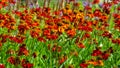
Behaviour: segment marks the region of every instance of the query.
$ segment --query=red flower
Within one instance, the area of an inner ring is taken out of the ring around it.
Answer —
[[[7,61],[12,64],[15,65],[21,64],[19,63],[21,62],[19,57],[15,57],[11,56],[12,57],[9,57]]]
[[[25,31],[28,30],[28,27],[25,25],[22,24],[18,26],[19,33],[21,34],[25,34]]]
[[[81,63],[80,66],[82,68],[87,68],[88,66],[89,65],[85,63]]]
[[[51,31],[47,29],[43,31],[43,35],[45,35],[46,36],[52,34],[49,32]]]
[[[116,39],[112,39],[112,43],[117,43]]]
[[[10,3],[15,4],[16,3],[15,0],[9,0]]]
[[[64,62],[68,59],[66,58],[68,57],[64,56],[59,60],[59,64],[65,63]]]
[[[25,59],[22,59],[21,64],[22,64],[22,68],[33,68],[33,64],[29,63],[30,62]]]
[[[52,36],[51,34],[51,39],[54,40],[55,40],[59,37],[55,34],[53,34]]]
[[[36,7],[36,11],[40,12],[42,10],[39,6],[37,9]]]
[[[6,42],[8,37],[10,36],[6,35],[3,34],[1,42],[4,43]]]
[[[9,38],[10,40],[15,42],[18,43],[23,43],[23,42],[25,38],[26,37],[14,37],[10,36]]]
[[[104,37],[112,38],[112,34],[107,31],[106,31],[101,35]]]
[[[31,30],[33,31],[30,31],[31,36],[34,38],[38,38],[39,37],[39,33],[35,31]]]
[[[90,34],[89,33],[85,33],[84,36],[84,38],[90,38]]]
[[[39,26],[39,23],[37,21],[33,21],[35,22],[31,24],[33,26],[31,27]]]
[[[56,15],[60,15],[60,11],[54,11],[55,16]]]
[[[15,65],[15,59],[12,55],[11,57],[9,57],[7,61],[10,63]]]
[[[76,33],[75,29],[70,29],[72,30],[68,30],[67,33],[69,37],[73,37],[77,34]]]
[[[103,53],[102,55],[102,59],[107,60],[110,55],[109,53]]]
[[[94,0],[93,3],[93,4],[97,4],[101,1],[99,0]]]
[[[103,6],[101,6],[105,9],[102,10],[106,9],[109,9],[112,5],[112,3],[103,3]]]
[[[38,37],[38,41],[42,42],[46,42],[46,40],[42,37]]]
[[[79,43],[78,46],[78,48],[86,48],[84,47],[86,46],[81,43]]]
[[[117,18],[119,15],[120,14],[114,13],[113,16],[115,18]]]
[[[81,26],[81,24],[78,28],[78,30],[90,31],[90,33],[93,29],[91,27],[85,26]]]
[[[120,38],[117,38],[116,40],[117,44],[119,44],[120,46]]]
[[[55,52],[57,49],[57,45],[55,45],[52,47],[52,51]]]
[[[116,13],[114,13],[113,16],[115,19],[118,18],[120,18],[120,15]]]
[[[0,64],[0,68],[5,68],[5,65],[4,64]]]
[[[19,11],[15,10],[14,12],[13,10],[13,13],[19,16],[21,16],[23,14]]]
[[[7,0],[2,0],[2,2],[0,2],[0,3],[2,7],[6,7],[8,4],[7,5]]]
[[[92,56],[98,56],[102,55],[102,51],[99,50],[101,49],[97,49],[93,51]]]
[[[85,6],[84,10],[85,9],[86,10],[90,10],[93,9],[89,6]]]
[[[94,12],[94,16],[99,17],[102,15],[101,11],[98,9],[97,8]]]
[[[24,43],[23,45],[19,47],[18,53],[19,57],[21,55],[27,55],[25,56],[29,55],[29,51],[27,50],[25,46],[26,46]]]
[[[25,63],[27,64],[22,64],[22,67],[25,68],[33,68],[33,64],[29,63]]]
[[[62,47],[60,46],[57,47],[57,52],[60,52]]]

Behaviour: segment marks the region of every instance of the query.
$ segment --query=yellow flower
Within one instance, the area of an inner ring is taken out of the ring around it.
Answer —
[[[104,64],[102,60],[90,60],[85,63],[91,64],[95,66],[103,66]]]
[[[62,33],[65,31],[64,27],[59,27],[58,30],[61,34]]]
[[[103,66],[104,64],[102,60],[98,60],[100,66]]]
[[[63,14],[68,14],[72,13],[72,10],[70,9],[63,9]]]

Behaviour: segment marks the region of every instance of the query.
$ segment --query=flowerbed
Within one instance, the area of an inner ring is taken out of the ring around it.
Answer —
[[[110,2],[105,2],[101,4],[99,4],[99,0],[95,0],[92,2],[87,2],[87,0],[85,5],[82,1],[77,2],[70,0],[70,2],[66,3],[64,7],[60,7],[63,5],[59,5],[58,8],[48,6],[36,7],[29,8],[25,6],[20,6],[20,8],[16,10],[9,9],[8,11],[7,6],[8,8],[7,4],[10,3],[15,4],[15,2],[11,0],[10,2],[4,1],[5,0],[0,0],[0,68],[53,68],[104,68],[117,68],[120,63],[120,12],[119,1],[117,0],[114,1],[109,3]]]

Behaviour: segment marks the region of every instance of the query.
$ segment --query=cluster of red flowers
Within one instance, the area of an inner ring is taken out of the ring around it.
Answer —
[[[8,6],[8,3],[13,4],[17,3],[14,1],[16,0],[0,0],[0,9],[5,7]]]
[[[111,53],[113,53],[113,50],[111,46],[109,49],[103,52],[99,49],[101,48],[96,48],[96,50],[93,50],[92,57],[93,55],[93,59],[89,60],[86,61],[81,63],[80,66],[83,68],[87,68],[89,64],[91,64],[95,66],[103,66],[104,65],[103,60],[107,60]],[[95,60],[95,58],[96,58],[96,59]]]
[[[21,64],[22,66],[22,68],[32,68],[33,66],[33,64],[32,64],[28,61],[24,59],[20,60],[20,58],[19,57],[15,57],[11,56],[12,57],[9,57],[7,61],[12,64],[17,65]]]
[[[20,56],[23,55],[28,56],[29,55],[29,51],[26,49],[26,45],[24,44],[21,45],[23,46],[20,46],[18,51],[10,50],[7,51],[7,54],[11,54],[11,55],[15,54],[15,52],[18,54],[18,57],[16,57],[12,56],[8,57],[7,61],[12,64],[17,66],[18,65],[20,64],[23,68],[32,68],[33,66],[34,65],[25,59],[20,60],[22,59],[19,57]],[[36,54],[34,52],[33,55],[34,59],[36,56]]]

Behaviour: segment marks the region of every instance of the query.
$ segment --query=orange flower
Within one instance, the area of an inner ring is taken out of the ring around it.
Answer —
[[[62,12],[63,10],[63,14],[67,14],[68,15],[72,13],[72,10],[70,9],[63,9]]]
[[[38,38],[39,36],[39,32],[34,31],[36,30],[31,30],[30,33],[33,38]]]
[[[90,60],[85,63],[91,64],[95,66],[103,66],[104,64],[102,60]]]
[[[98,64],[98,62],[94,61],[89,61],[86,63],[91,64],[95,66],[99,65]]]
[[[87,16],[90,16],[88,17],[93,18],[95,16],[91,13],[93,12],[88,12]]]
[[[58,29],[59,33],[63,33],[65,31],[64,27],[59,27]]]
[[[104,20],[104,22],[108,20],[108,16],[104,15],[102,15],[101,17],[100,15],[100,19],[103,23]]]
[[[39,22],[38,21],[34,21],[34,23],[32,23],[32,25],[33,27],[38,26],[39,26]]]
[[[1,2],[2,2],[5,3],[3,2],[8,2],[8,0],[1,0]]]
[[[0,4],[0,10],[2,8],[2,4]]]
[[[63,56],[59,61],[59,65],[60,64],[64,63],[67,59],[67,56]]]
[[[70,29],[72,30],[68,30],[67,33],[69,37],[74,37],[76,34],[76,30],[74,29]]]

